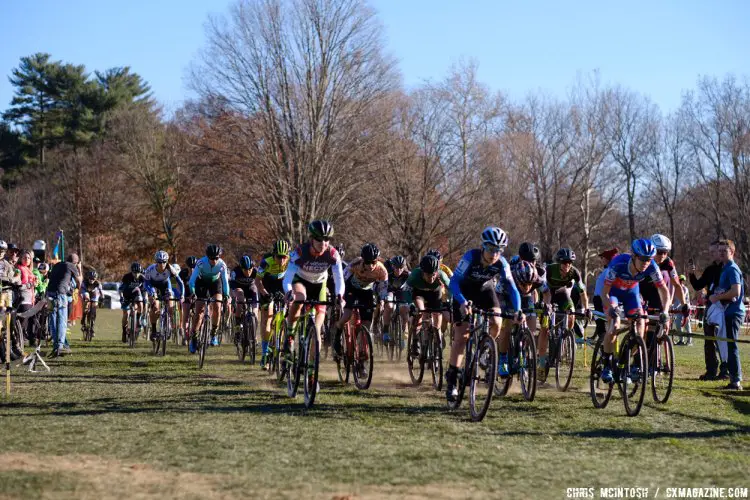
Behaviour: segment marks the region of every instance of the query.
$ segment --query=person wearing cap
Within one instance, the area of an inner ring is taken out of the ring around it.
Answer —
[[[598,254],[603,269],[597,278],[595,286],[593,301],[595,310],[599,312],[604,312],[601,294],[605,279],[607,267],[613,258],[619,254],[619,250],[617,247],[613,247]],[[598,318],[597,317],[594,338],[597,338],[605,333],[606,329],[606,320]]]
[[[680,312],[675,315],[675,325],[679,335],[678,340],[675,345],[693,346],[692,334],[689,316]],[[679,275],[678,278],[683,291],[686,304],[690,305],[690,299],[688,287],[686,286],[687,280],[686,275]],[[675,297],[674,306],[681,306],[679,298]],[[688,335],[683,335],[684,333]]]
[[[71,253],[64,262],[59,262],[50,270],[47,291],[47,297],[54,306],[54,311],[51,315],[49,328],[53,341],[53,349],[47,356],[53,358],[71,353],[66,340],[66,334],[68,315],[68,294],[81,283],[79,267],[80,260],[77,254]]]

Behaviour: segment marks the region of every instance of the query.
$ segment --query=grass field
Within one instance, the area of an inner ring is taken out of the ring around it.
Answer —
[[[588,395],[588,384],[579,349],[576,376],[568,394],[542,388],[530,404],[517,394],[495,400],[485,421],[477,425],[468,421],[468,409],[448,414],[442,393],[410,385],[405,365],[376,363],[372,388],[364,393],[337,383],[333,364],[324,365],[319,397],[313,410],[304,411],[300,398],[292,401],[263,371],[239,363],[229,345],[210,349],[205,370],[198,371],[195,357],[170,343],[166,358],[153,358],[145,341],[133,351],[119,343],[118,311],[102,311],[95,341],[84,346],[77,327],[72,332],[73,355],[51,362],[52,373],[30,373],[14,368],[12,397],[0,404],[0,498],[447,498],[566,498],[566,487],[650,487],[650,499],[658,488],[690,486],[750,487],[750,391],[727,393],[718,389],[725,383],[695,381],[702,370],[702,340],[695,348],[676,347],[678,368],[674,394],[665,406],[648,402],[638,418],[626,418],[619,396],[604,410],[594,410]],[[743,345],[743,370],[750,374],[750,351]]]

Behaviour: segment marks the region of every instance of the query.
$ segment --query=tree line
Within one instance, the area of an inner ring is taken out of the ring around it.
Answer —
[[[523,241],[537,242],[547,260],[563,245],[574,248],[584,275],[594,271],[597,252],[615,245],[625,249],[633,238],[661,231],[673,240],[678,264],[690,257],[705,263],[707,242],[719,236],[737,240],[740,265],[750,266],[749,216],[750,205],[750,81],[741,75],[697,76],[695,88],[681,90],[681,106],[666,116],[646,95],[618,85],[604,85],[596,71],[573,82],[564,99],[537,92],[519,101],[491,89],[479,79],[475,61],[459,61],[442,79],[405,89],[395,60],[384,50],[383,31],[376,14],[363,0],[237,0],[225,15],[209,18],[206,45],[191,66],[189,84],[197,96],[168,117],[152,97],[148,84],[128,67],[88,73],[84,66],[53,60],[49,53],[23,57],[10,78],[16,92],[0,123],[0,236],[25,243],[64,228],[87,262],[106,275],[119,274],[134,259],[146,260],[159,247],[180,259],[201,252],[206,242],[219,242],[231,259],[247,252],[260,255],[274,238],[302,241],[310,218],[329,218],[351,254],[365,241],[376,241],[387,255],[402,253],[414,264],[427,248],[438,246],[453,264],[487,224],[499,225],[510,234],[512,250]]]

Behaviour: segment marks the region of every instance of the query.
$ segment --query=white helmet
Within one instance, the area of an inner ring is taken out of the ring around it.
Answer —
[[[650,237],[653,243],[657,250],[662,250],[671,251],[672,247],[672,244],[669,238],[661,234],[655,234]]]
[[[482,244],[486,243],[494,246],[503,248],[507,247],[508,243],[508,238],[505,232],[499,227],[490,226],[485,228],[481,236]]]
[[[32,246],[33,251],[34,250],[41,251],[45,251],[46,249],[46,242],[43,240],[35,240]]]

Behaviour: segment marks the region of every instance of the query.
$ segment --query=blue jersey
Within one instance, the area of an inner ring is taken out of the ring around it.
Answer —
[[[518,311],[521,306],[520,295],[515,284],[507,261],[502,256],[493,264],[486,267],[482,261],[482,249],[474,249],[466,252],[458,264],[450,281],[449,287],[454,299],[460,304],[465,304],[467,300],[462,293],[462,289],[474,288],[478,289],[497,277],[499,281],[498,286],[503,288],[510,298],[513,309]]]
[[[656,286],[664,286],[664,282],[662,274],[656,262],[652,260],[644,271],[633,275],[630,270],[631,254],[620,254],[613,258],[606,271],[604,284],[620,290],[630,290],[635,288],[639,283],[649,277]]]
[[[206,256],[198,260],[190,278],[189,285],[190,290],[194,293],[196,281],[207,282],[213,282],[217,280],[221,280],[223,293],[224,296],[229,296],[229,287],[227,267],[222,259],[218,259],[216,265],[212,266]]]

